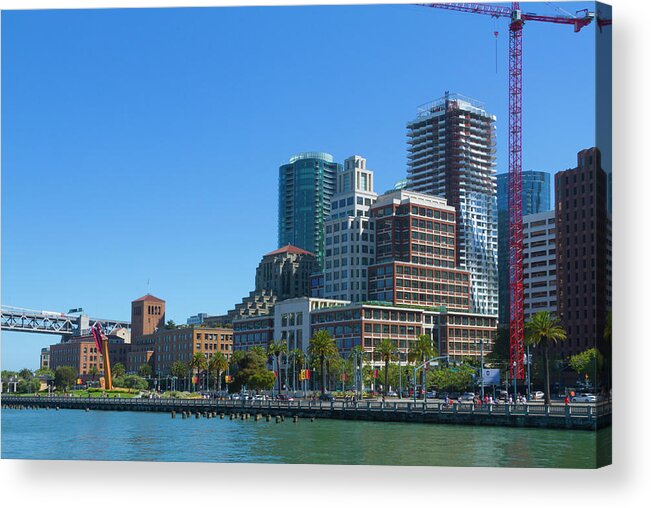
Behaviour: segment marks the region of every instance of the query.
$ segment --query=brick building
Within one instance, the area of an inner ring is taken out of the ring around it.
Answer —
[[[369,299],[394,303],[430,307],[444,307],[451,310],[468,310],[470,306],[470,291],[469,272],[456,269],[456,221],[454,208],[447,205],[444,199],[413,192],[400,190],[381,195],[371,209],[371,216],[375,220],[376,240],[376,264],[369,268]]]
[[[97,381],[104,373],[104,358],[99,352],[92,336],[88,335],[76,337],[66,342],[50,345],[50,368],[55,371],[58,366],[69,366],[74,368],[80,378],[84,381]],[[131,345],[116,335],[108,336],[109,344],[109,354],[112,367],[118,363],[127,364]],[[100,374],[93,377],[90,372],[93,367],[97,368]]]

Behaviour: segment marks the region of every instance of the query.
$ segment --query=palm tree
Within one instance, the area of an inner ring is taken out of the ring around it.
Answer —
[[[170,370],[172,375],[173,376],[180,380],[184,379],[187,374],[187,366],[184,362],[177,360],[172,365]],[[175,385],[176,390],[180,388]]]
[[[358,388],[360,396],[360,398],[363,394],[363,360],[365,352],[364,348],[360,345],[355,345],[351,351],[351,355],[355,355],[356,364],[358,360],[359,368],[359,384]],[[357,364],[352,372],[356,375],[357,371]],[[357,377],[355,383],[357,386]]]
[[[269,355],[275,356],[276,360],[277,374],[278,392],[281,393],[281,383],[280,360],[280,355],[286,355],[288,350],[286,341],[282,340],[282,341],[270,343],[267,351]]]
[[[325,385],[325,363],[327,358],[337,355],[338,351],[334,340],[326,330],[321,329],[316,332],[310,340],[308,351],[312,358],[318,358],[320,367],[321,389],[322,394],[324,394],[326,390]]]
[[[397,359],[396,353],[397,355],[398,350],[394,343],[391,339],[383,339],[380,343],[375,349],[375,353],[379,355],[381,360],[384,362],[384,377],[383,402],[385,399],[388,388],[388,369],[390,361]]]
[[[409,349],[408,356],[408,360],[411,362],[420,362],[420,364],[424,363],[429,358],[436,354],[436,350],[432,345],[430,336],[424,334],[419,336],[415,344]],[[425,376],[426,372],[425,369],[421,369],[421,389],[425,388]]]
[[[190,369],[196,369],[197,377],[200,371],[207,369],[207,362],[205,357],[203,353],[199,352],[195,352],[192,357],[190,361]]]
[[[89,369],[89,373],[92,377],[92,380],[94,384],[94,382],[96,377],[99,373],[100,372],[97,366],[96,365],[92,365]]]
[[[527,344],[535,346],[539,345],[543,348],[545,376],[545,389],[544,398],[545,404],[550,404],[550,386],[549,363],[549,346],[550,342],[554,343],[567,339],[566,331],[559,325],[560,320],[548,311],[540,311],[532,316],[526,326],[526,340]]]
[[[296,390],[296,373],[297,369],[300,373],[305,362],[305,355],[302,349],[298,349],[291,350],[290,354],[292,361],[294,371],[293,374],[293,389]]]
[[[213,373],[213,386],[218,383],[218,391],[222,392],[221,391],[221,376],[224,371],[228,368],[228,361],[225,356],[220,352],[216,352],[210,359],[208,363],[208,368],[209,372]]]

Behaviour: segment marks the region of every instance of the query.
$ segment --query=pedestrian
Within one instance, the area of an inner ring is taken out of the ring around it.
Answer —
[[[570,402],[569,396],[566,395],[564,401],[565,405],[568,405]]]
[[[490,396],[489,399],[489,405],[493,405],[494,404],[494,400],[492,396]]]
[[[448,405],[449,403],[449,398],[448,394],[446,394],[445,399],[445,404]]]
[[[513,396],[511,395],[509,395],[508,401],[509,405],[512,405],[513,403]]]

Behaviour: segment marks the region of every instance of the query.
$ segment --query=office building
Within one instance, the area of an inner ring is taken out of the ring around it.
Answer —
[[[508,173],[497,174],[498,233],[498,270],[499,292],[499,325],[508,327],[510,322],[510,295],[509,272],[509,232]],[[551,174],[540,171],[522,171],[522,212],[524,216],[552,210],[551,197]]]
[[[457,223],[454,208],[447,205],[445,198],[404,190],[398,190],[381,195],[371,208],[371,216],[375,224],[376,242],[376,263],[369,268],[369,300],[389,302],[394,305],[415,305],[468,311],[470,307],[470,279],[468,271],[456,269],[456,232]]]
[[[325,251],[323,296],[327,298],[357,302],[367,300],[367,270],[369,265],[373,263],[375,244],[374,224],[370,219],[370,208],[377,198],[377,194],[373,192],[374,173],[366,168],[366,160],[358,155],[345,160],[343,171],[337,173],[337,191],[333,197],[330,215],[325,224]]]
[[[161,329],[151,335],[154,353],[153,369],[156,374],[163,376],[171,374],[172,365],[178,361],[188,365],[195,353],[202,353],[208,362],[216,353],[222,353],[228,361],[231,357],[233,349],[233,330],[229,328],[212,328],[191,325],[183,326],[173,329]],[[131,365],[130,370],[137,371],[140,366]]]
[[[607,176],[601,166],[601,155],[597,147],[580,151],[576,168],[558,172],[555,176],[555,209],[557,252],[557,290],[558,312],[568,337],[553,348],[562,357],[575,354],[602,343],[607,314],[611,307],[611,224],[607,209]]]
[[[416,118],[407,124],[408,134],[408,188],[416,191],[446,198],[448,204],[456,209],[457,235],[457,266],[470,272],[471,312],[494,315],[498,314],[497,229],[495,130],[496,117],[488,113],[481,104],[474,100],[446,92],[445,97],[419,107]]]
[[[557,294],[556,239],[555,210],[523,216],[523,263],[524,317],[525,323],[529,321],[532,315],[540,311],[547,311],[557,315]]]
[[[337,173],[341,170],[341,165],[335,162],[331,154],[321,152],[304,152],[291,157],[288,163],[279,167],[278,204],[278,248],[288,245],[295,246],[315,254],[319,268],[322,269],[325,251],[325,221],[330,212],[331,200],[335,190],[335,181]]]

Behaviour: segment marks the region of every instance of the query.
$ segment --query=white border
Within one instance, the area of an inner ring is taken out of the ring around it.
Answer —
[[[122,504],[178,506],[217,505],[243,506],[332,506],[409,506],[432,505],[473,506],[524,505],[528,507],[603,506],[641,506],[648,502],[649,461],[650,379],[643,359],[649,356],[649,225],[646,217],[651,196],[649,152],[650,84],[647,51],[651,46],[651,9],[641,0],[611,0],[614,7],[614,196],[614,220],[613,235],[614,257],[615,371],[614,466],[597,471],[482,468],[465,469],[457,468],[219,464],[22,461],[0,461],[3,506],[34,505],[67,507],[79,504],[114,508]],[[1,9],[234,5],[327,4],[350,3],[334,1],[207,1],[133,0],[129,1],[71,0],[0,0]],[[397,1],[360,2],[356,3],[410,3]]]

